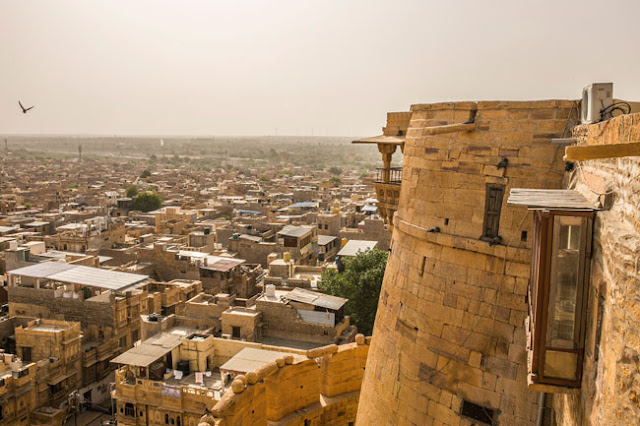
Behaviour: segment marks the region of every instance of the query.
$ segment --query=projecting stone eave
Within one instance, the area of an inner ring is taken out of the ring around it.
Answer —
[[[443,102],[423,104],[415,104],[410,107],[412,112],[420,111],[441,110],[476,110],[495,109],[518,108],[565,108],[578,107],[578,100],[556,99],[550,99],[548,100],[527,100],[523,101],[513,100],[470,101]]]

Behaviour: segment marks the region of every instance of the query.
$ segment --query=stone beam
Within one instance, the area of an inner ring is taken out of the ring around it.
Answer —
[[[633,143],[625,143],[602,145],[576,146],[570,146],[565,148],[564,161],[578,161],[594,159],[615,158],[633,156],[640,156],[640,142],[635,142]]]
[[[473,131],[476,127],[476,123],[459,123],[457,124],[453,124],[437,126],[423,128],[426,135],[435,135],[449,133],[462,132]]]

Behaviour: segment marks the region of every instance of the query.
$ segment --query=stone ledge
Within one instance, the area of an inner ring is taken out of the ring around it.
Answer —
[[[503,245],[494,245],[492,246],[477,239],[438,232],[431,232],[426,228],[412,224],[402,218],[396,213],[394,217],[394,226],[398,231],[424,241],[435,244],[473,252],[511,260],[515,258],[518,251],[523,250],[530,251],[530,249],[523,247],[510,247]]]
[[[428,127],[423,128],[426,135],[434,135],[450,133],[459,132],[466,132],[475,130],[477,124],[473,123],[459,123],[455,124],[451,124],[438,126]]]

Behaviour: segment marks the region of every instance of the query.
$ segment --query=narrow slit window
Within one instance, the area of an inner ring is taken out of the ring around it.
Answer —
[[[501,209],[505,190],[505,186],[498,184],[487,184],[486,189],[485,211],[482,238],[484,240],[494,240],[499,238],[499,225]]]
[[[423,257],[421,263],[421,265],[419,271],[419,275],[422,276],[423,276],[425,268],[426,261],[426,257]]]
[[[464,400],[463,402],[461,414],[467,417],[480,422],[487,425],[494,425],[494,410],[490,408],[486,407]]]

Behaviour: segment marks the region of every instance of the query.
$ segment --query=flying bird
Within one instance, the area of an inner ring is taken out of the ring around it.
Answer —
[[[26,108],[22,105],[21,101],[19,101],[19,105],[22,110],[23,114],[26,114],[27,112],[28,111],[35,107],[33,106]]]

